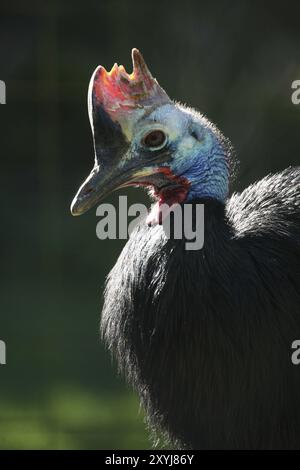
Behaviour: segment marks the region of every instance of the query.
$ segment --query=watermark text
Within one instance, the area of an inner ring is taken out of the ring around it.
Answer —
[[[0,80],[0,104],[6,104],[6,85],[4,81]]]
[[[149,214],[146,206],[138,203],[128,206],[127,200],[127,196],[119,196],[119,207],[115,208],[112,204],[107,203],[99,205],[96,211],[96,215],[101,218],[96,227],[96,235],[101,240],[109,239],[113,240],[118,239],[128,239],[133,231],[139,223],[144,223],[148,225],[162,225],[165,234],[168,239],[185,240],[185,250],[201,250],[204,245],[204,204],[175,204],[171,206],[167,204],[155,205]],[[129,220],[130,217],[134,219]]]

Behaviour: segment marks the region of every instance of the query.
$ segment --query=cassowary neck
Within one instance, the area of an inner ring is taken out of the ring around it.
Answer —
[[[188,202],[198,199],[208,198],[225,203],[228,195],[229,180],[227,163],[224,157],[214,156],[212,161],[209,167],[206,167],[203,162],[199,163],[190,169],[190,173],[187,177],[190,182],[190,190],[187,199]]]
[[[230,147],[221,134],[216,129],[213,133],[211,130],[208,138],[209,144],[200,149],[202,150],[194,155],[187,157],[190,163],[188,169],[180,175],[186,178],[190,184],[190,188],[187,201],[203,198],[210,199],[225,203],[228,196],[229,188]]]

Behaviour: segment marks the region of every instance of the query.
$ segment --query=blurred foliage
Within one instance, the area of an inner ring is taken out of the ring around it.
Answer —
[[[103,396],[74,388],[64,389],[51,387],[51,393],[47,399],[27,403],[27,402],[6,399],[0,406],[1,421],[0,426],[0,449],[99,449],[99,441],[104,449],[114,449],[116,441],[119,449],[149,449],[149,443],[145,438],[144,426],[141,416],[137,416],[138,402],[129,394],[110,396]]]
[[[94,211],[79,219],[70,217],[69,208],[73,195],[93,165],[93,148],[86,106],[86,93],[91,73],[100,62],[109,69],[116,60],[130,69],[130,51],[133,46],[141,49],[154,75],[172,97],[200,109],[231,139],[240,160],[240,169],[232,189],[240,189],[269,172],[300,163],[300,108],[291,104],[291,82],[300,78],[299,45],[299,2],[274,3],[242,1],[230,2],[165,0],[143,2],[136,0],[19,2],[2,0],[0,10],[0,78],[7,84],[7,105],[0,107],[2,254],[0,338],[7,342],[7,365],[0,368],[0,447],[6,448],[148,448],[150,444],[136,398],[119,379],[99,339],[98,327],[103,287],[106,275],[115,262],[124,241],[98,241],[95,235],[96,219]],[[146,202],[147,198],[142,190],[130,189],[127,193],[132,201]],[[112,195],[108,200],[116,203],[118,195]]]

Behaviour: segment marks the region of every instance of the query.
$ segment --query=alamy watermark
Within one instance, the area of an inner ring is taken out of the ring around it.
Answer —
[[[0,340],[0,365],[5,365],[6,363],[6,343],[2,340]]]
[[[4,81],[0,80],[0,104],[6,104],[6,85]]]
[[[300,363],[300,340],[294,340],[291,346],[292,349],[294,350],[291,356],[291,360],[294,366],[295,365],[299,365]]]
[[[137,225],[141,222],[150,225],[162,225],[165,234],[168,239],[185,240],[185,250],[201,250],[204,245],[204,204],[175,204],[170,207],[168,204],[163,204],[154,206],[149,215],[147,207],[143,204],[133,204],[128,206],[127,196],[119,196],[119,204],[117,209],[111,204],[107,203],[99,205],[96,211],[96,215],[102,218],[96,225],[96,234],[98,238],[102,240],[109,239],[128,239],[130,235]],[[128,219],[133,216],[133,221]]]
[[[293,80],[291,87],[294,91],[291,96],[291,100],[294,105],[299,105],[300,103],[300,80],[295,80],[294,82]]]

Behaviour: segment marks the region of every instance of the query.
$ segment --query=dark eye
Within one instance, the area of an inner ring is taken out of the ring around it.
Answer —
[[[163,147],[166,142],[167,138],[164,132],[160,130],[154,130],[150,132],[143,138],[143,143],[147,148],[152,149],[158,149],[162,147]]]

